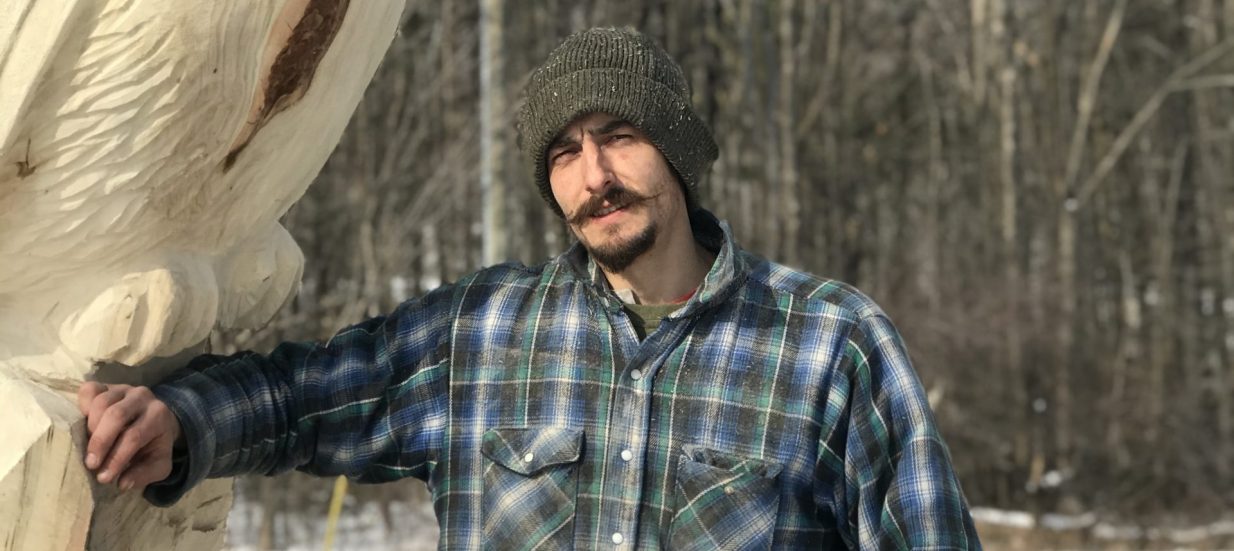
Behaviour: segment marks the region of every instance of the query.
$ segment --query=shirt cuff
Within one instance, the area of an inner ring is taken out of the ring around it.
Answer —
[[[166,382],[151,389],[154,395],[166,404],[178,419],[187,449],[173,451],[171,472],[167,479],[148,485],[142,496],[155,506],[165,507],[173,505],[184,495],[208,476],[216,447],[215,432],[210,424],[210,415],[202,394],[195,388],[201,385],[209,385],[208,378],[199,372],[187,369],[179,372]]]

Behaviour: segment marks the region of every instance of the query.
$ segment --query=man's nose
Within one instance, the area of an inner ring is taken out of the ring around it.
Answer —
[[[583,144],[581,155],[581,159],[583,163],[583,180],[585,188],[589,193],[597,195],[604,193],[605,189],[613,183],[613,177],[607,156],[601,147],[593,140],[586,140]]]

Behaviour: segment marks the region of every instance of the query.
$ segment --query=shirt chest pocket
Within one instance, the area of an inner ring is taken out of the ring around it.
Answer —
[[[481,445],[484,473],[482,504],[484,538],[487,549],[499,550],[516,549],[572,549],[577,485],[577,465],[581,456],[583,441],[583,430],[561,427],[527,427],[523,428],[495,428],[484,432]]]
[[[767,461],[742,457],[687,444],[677,467],[675,489],[675,511],[669,526],[667,548],[675,550],[770,550],[779,507],[780,493],[777,482],[782,465]]]

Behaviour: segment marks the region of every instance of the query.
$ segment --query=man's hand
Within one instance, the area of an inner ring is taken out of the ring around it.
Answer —
[[[95,382],[85,382],[78,391],[78,406],[87,419],[89,438],[85,463],[87,468],[97,472],[98,481],[105,484],[116,482],[121,490],[140,489],[151,483],[165,479],[171,472],[173,447],[180,437],[181,429],[178,419],[146,386],[106,385]]]

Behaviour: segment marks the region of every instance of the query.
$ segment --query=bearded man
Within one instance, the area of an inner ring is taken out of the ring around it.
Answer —
[[[300,470],[372,483],[412,476],[426,481],[433,495],[443,549],[618,549],[630,547],[682,549],[851,548],[975,549],[981,547],[949,456],[899,335],[878,305],[850,286],[775,264],[737,247],[729,227],[700,206],[696,185],[718,154],[712,133],[693,111],[684,73],[660,46],[632,29],[591,29],[568,37],[532,75],[519,119],[520,145],[548,206],[565,219],[579,242],[563,254],[534,268],[510,264],[484,269],[401,305],[391,314],[345,329],[325,344],[286,343],[268,355],[202,356],[154,389],[89,383],[79,393],[93,430],[86,461],[102,482],[143,489],[149,501],[169,504],[205,477]]]

